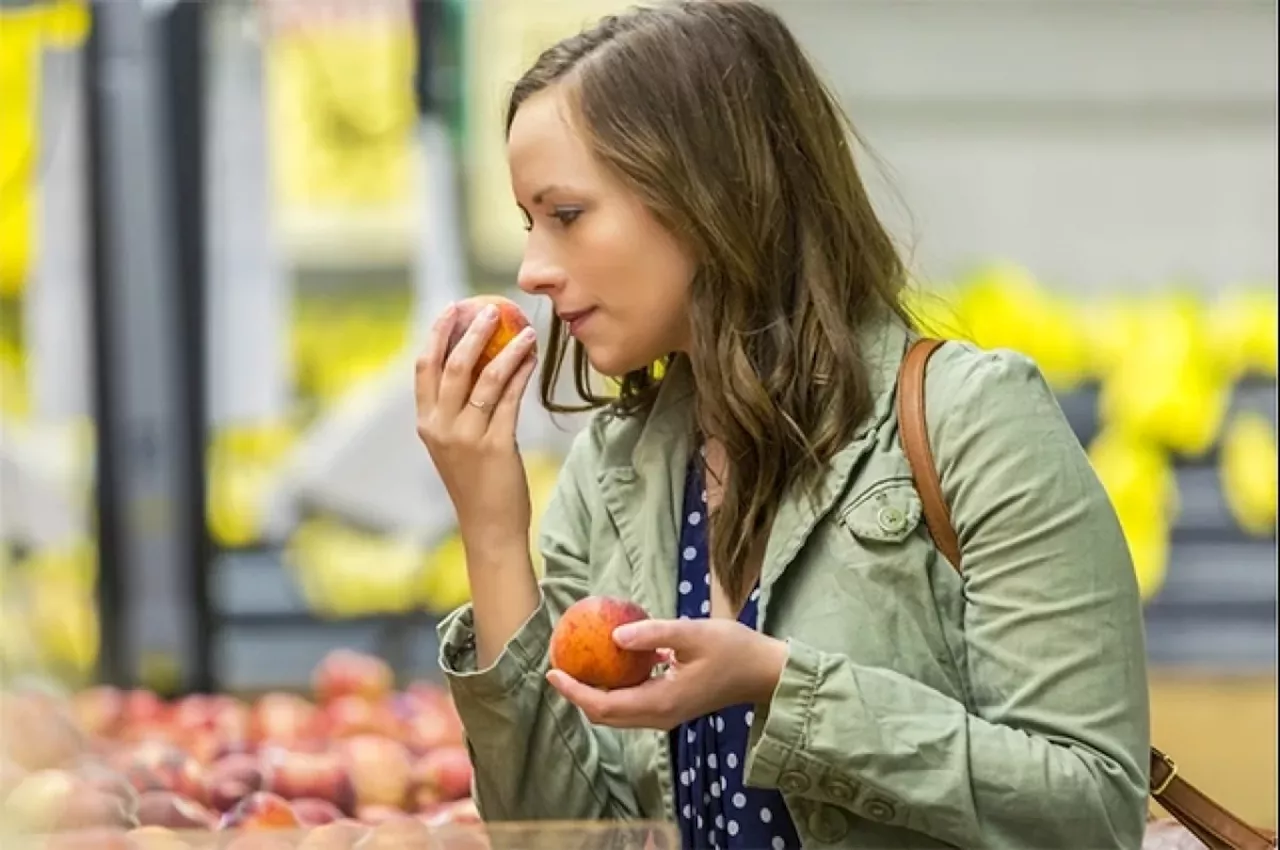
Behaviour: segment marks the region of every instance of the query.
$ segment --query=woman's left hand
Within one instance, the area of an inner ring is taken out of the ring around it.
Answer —
[[[557,670],[548,671],[547,680],[567,699],[579,707],[593,724],[625,728],[650,728],[668,731],[684,722],[730,706],[745,703],[769,703],[785,665],[788,650],[784,642],[757,632],[732,619],[707,619],[648,620],[621,626],[613,632],[615,643],[628,650],[658,650],[669,662],[668,670],[638,686],[608,691],[588,686]]]

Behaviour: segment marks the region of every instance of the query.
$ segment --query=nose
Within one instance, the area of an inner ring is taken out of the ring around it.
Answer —
[[[548,295],[564,285],[565,277],[563,268],[545,251],[535,244],[536,240],[531,237],[527,244],[517,276],[517,286],[526,293],[533,295]]]

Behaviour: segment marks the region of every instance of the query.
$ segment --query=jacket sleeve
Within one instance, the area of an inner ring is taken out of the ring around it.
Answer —
[[[616,731],[591,726],[579,710],[546,683],[549,641],[555,621],[570,604],[588,593],[588,538],[591,521],[581,482],[590,481],[590,426],[576,437],[540,525],[539,546],[544,562],[540,604],[490,667],[477,670],[472,608],[469,604],[454,611],[440,623],[440,665],[462,719],[474,768],[473,794],[482,817],[491,821],[632,819],[638,817],[638,801],[624,774],[622,751]]]
[[[863,666],[795,641],[763,723],[757,720],[747,769],[750,784],[777,787],[963,847],[1140,847],[1147,808],[1149,728],[1145,646],[1140,600],[1128,550],[1110,502],[1048,387],[1031,361],[1010,352],[981,353],[966,345],[950,344],[934,355],[927,384],[931,441],[961,547],[964,573],[966,660],[971,707],[893,671]]]

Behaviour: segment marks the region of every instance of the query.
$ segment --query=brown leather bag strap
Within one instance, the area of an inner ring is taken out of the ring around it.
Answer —
[[[1273,850],[1277,846],[1275,833],[1258,829],[1246,823],[1179,776],[1177,765],[1161,751],[1152,747],[1150,759],[1151,795],[1164,809],[1211,850]]]
[[[918,339],[909,348],[901,365],[897,393],[897,412],[900,440],[913,476],[927,527],[938,548],[956,570],[961,572],[961,554],[957,535],[952,525],[949,509],[942,490],[926,427],[925,394],[925,378],[927,361],[943,343],[943,339]]]
[[[911,343],[900,367],[896,401],[900,441],[909,464],[928,530],[938,549],[958,572],[962,572],[960,547],[940,481],[928,436],[925,403],[925,374],[929,358],[943,344],[943,340],[923,338]],[[1277,847],[1275,835],[1252,827],[1205,795],[1178,775],[1176,764],[1159,750],[1152,747],[1150,773],[1151,796],[1171,815],[1212,850],[1273,850]]]

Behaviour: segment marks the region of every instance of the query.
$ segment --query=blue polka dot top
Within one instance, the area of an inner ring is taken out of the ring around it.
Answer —
[[[732,848],[744,850],[779,850],[802,847],[781,794],[773,789],[747,788],[744,783],[744,761],[753,714],[751,704],[739,704],[693,720],[673,730],[670,735],[678,817],[683,848]],[[699,454],[693,457],[686,476],[678,574],[677,615],[681,618],[705,618],[710,616],[710,575],[705,524],[706,493]],[[740,623],[755,628],[759,587],[755,587],[739,616]]]

